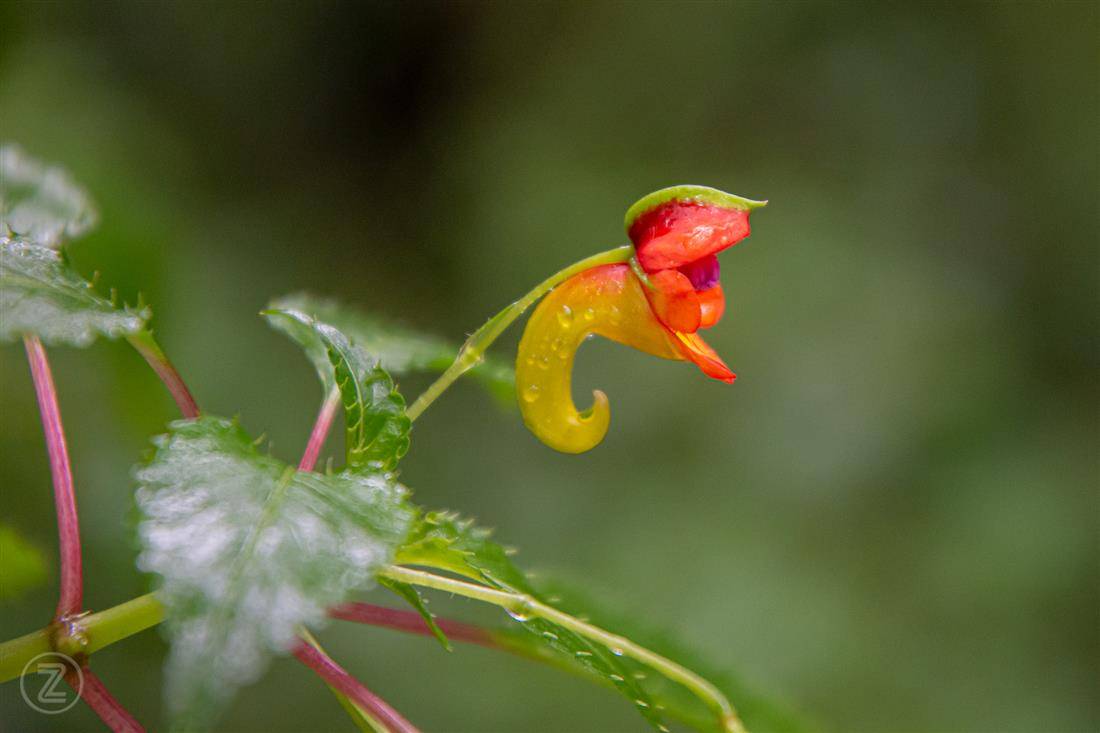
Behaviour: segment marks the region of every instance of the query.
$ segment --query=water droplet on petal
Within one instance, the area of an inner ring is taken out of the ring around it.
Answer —
[[[572,326],[574,319],[573,310],[567,305],[563,305],[558,314],[558,320],[563,329],[567,329]]]
[[[533,403],[539,399],[540,395],[540,386],[533,384],[531,384],[524,389],[523,396],[524,401],[528,403]]]
[[[586,321],[592,321],[596,318],[596,313],[593,308],[589,307],[584,310],[583,316]]]

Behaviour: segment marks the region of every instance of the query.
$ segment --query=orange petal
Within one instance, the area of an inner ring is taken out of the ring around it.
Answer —
[[[697,293],[701,313],[700,328],[709,328],[717,323],[721,318],[725,309],[725,299],[721,284]]]
[[[733,382],[736,376],[710,346],[696,333],[672,332],[678,341],[678,345],[684,357],[695,363],[704,373],[713,378],[729,383]]]
[[[649,276],[651,287],[645,291],[651,305],[658,318],[671,330],[693,333],[699,329],[701,322],[701,313],[700,300],[689,278],[677,270],[662,270]]]

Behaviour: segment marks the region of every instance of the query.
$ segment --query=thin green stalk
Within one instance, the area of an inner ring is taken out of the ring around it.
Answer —
[[[36,631],[0,644],[0,683],[19,677],[22,673],[24,668],[32,659],[41,654],[52,651],[52,647],[49,629],[40,629]]]
[[[82,651],[90,654],[129,636],[136,634],[163,621],[165,614],[164,608],[153,594],[147,594],[101,612],[88,615],[75,621],[88,644]],[[29,661],[39,654],[52,651],[51,628],[45,628],[0,644],[0,683],[19,677]]]
[[[743,731],[740,722],[723,695],[707,682],[688,670],[627,640],[593,626],[538,602],[525,595],[495,590],[478,585],[405,568],[390,567],[382,574],[426,587],[431,587],[488,602],[520,614],[537,615],[614,649],[622,649],[624,653],[658,670],[697,693],[721,714],[726,729],[732,733]],[[84,652],[89,655],[119,641],[161,623],[165,617],[165,609],[154,594],[150,593],[80,619],[80,629],[89,642]],[[51,628],[47,627],[0,644],[0,684],[19,677],[30,660],[39,655],[52,650]],[[555,665],[554,659],[533,655],[526,648],[510,646],[506,637],[494,641],[501,648],[517,654]],[[668,669],[680,670],[678,674],[669,673]],[[694,680],[695,684],[685,682],[684,677]],[[659,660],[657,664],[650,663],[649,659]],[[464,642],[468,639],[452,637]]]
[[[165,608],[152,592],[130,600],[101,612],[90,615],[82,621],[88,641],[86,652],[90,654],[130,636],[161,623],[165,617]]]
[[[591,256],[561,270],[545,280],[521,298],[508,306],[491,318],[465,341],[454,361],[444,372],[407,410],[408,417],[413,421],[452,384],[467,371],[481,363],[488,348],[523,312],[560,283],[581,272],[602,265],[628,262],[634,254],[633,246],[626,245]]]
[[[716,687],[703,678],[669,659],[647,649],[624,637],[614,634],[540,602],[526,594],[495,589],[469,582],[418,570],[397,566],[389,566],[379,574],[401,582],[453,593],[502,607],[515,617],[539,617],[603,645],[615,653],[619,652],[653,669],[669,679],[679,683],[694,693],[717,713],[723,729],[731,733],[744,733],[744,727],[731,703]]]

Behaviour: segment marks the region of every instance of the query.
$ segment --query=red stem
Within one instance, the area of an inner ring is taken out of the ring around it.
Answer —
[[[309,471],[313,470],[332,424],[337,408],[340,403],[340,394],[338,390],[333,390],[326,398],[316,419],[309,438],[306,449],[301,459],[298,470],[303,471]]]
[[[147,362],[167,388],[177,405],[182,415],[189,420],[199,417],[200,412],[196,402],[180,375],[153,339],[151,333],[143,332],[127,339],[131,344]]]
[[[330,608],[327,613],[332,618],[378,626],[420,635],[433,636],[432,632],[423,618],[416,612],[390,608],[361,602],[349,602]],[[446,619],[436,619],[436,623],[447,637],[455,640],[495,648],[500,646],[489,631],[474,625]]]
[[[317,673],[324,681],[347,697],[381,723],[392,733],[419,733],[418,729],[385,702],[347,672],[328,656],[311,645],[300,640],[292,651],[298,659]]]
[[[110,693],[102,682],[86,665],[82,670],[83,684],[79,686],[74,679],[75,675],[71,672],[66,675],[66,680],[80,695],[82,699],[101,719],[115,733],[144,733],[144,728]]]
[[[52,477],[59,534],[60,566],[60,591],[55,620],[80,611],[82,607],[82,562],[77,510],[70,463],[53,378],[43,345],[37,337],[26,334],[24,342],[41,415]]]

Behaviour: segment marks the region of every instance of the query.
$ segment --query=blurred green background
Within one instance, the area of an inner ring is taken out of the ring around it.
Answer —
[[[288,461],[299,456],[321,396],[309,363],[256,315],[271,296],[307,288],[457,339],[556,268],[623,241],[622,213],[638,196],[672,183],[703,183],[772,203],[754,216],[754,236],[721,257],[731,309],[707,338],[740,375],[733,388],[607,342],[590,344],[578,360],[577,394],[606,389],[615,415],[605,444],[579,458],[553,453],[471,384],[460,383],[418,422],[402,475],[422,505],[462,509],[523,550],[518,560],[567,580],[678,639],[831,731],[1090,731],[1100,729],[1100,588],[1097,345],[1100,6],[1090,2],[953,4],[211,3],[0,4],[0,137],[70,168],[99,201],[102,226],[71,249],[77,265],[131,299],[146,294],[160,339],[207,412],[235,415]],[[449,655],[429,640],[341,624],[321,635],[331,652],[427,731],[634,731],[644,725],[620,698],[549,670],[466,646]],[[127,346],[103,342],[86,351],[52,350],[80,499],[89,609],[103,609],[143,591],[128,523],[131,466],[176,410],[156,378]],[[21,348],[0,349],[0,479],[3,520],[44,550],[52,565],[49,585],[0,610],[4,638],[42,626],[54,607],[56,538],[45,451]],[[283,659],[238,699],[223,729],[245,731],[348,729],[347,719],[321,684],[299,665]],[[162,639],[151,631],[96,655],[95,668],[140,720],[160,728]],[[99,723],[84,706],[50,719],[29,711],[11,683],[0,689],[4,730],[95,730]],[[494,612],[438,598],[434,610],[495,620]],[[401,386],[411,398],[428,382],[407,378]],[[508,355],[519,331],[496,347]]]

